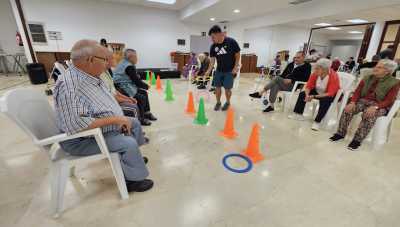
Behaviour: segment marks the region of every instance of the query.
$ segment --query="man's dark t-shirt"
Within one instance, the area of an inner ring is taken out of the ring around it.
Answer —
[[[217,71],[220,72],[232,72],[233,69],[235,65],[235,54],[239,52],[240,52],[240,48],[237,42],[233,39],[229,37],[225,37],[223,43],[219,44],[215,44],[211,45],[210,52],[210,57],[215,57],[217,60]]]

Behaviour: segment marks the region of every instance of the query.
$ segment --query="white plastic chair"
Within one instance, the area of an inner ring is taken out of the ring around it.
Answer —
[[[286,112],[287,112],[292,108],[294,100],[297,100],[300,91],[298,88],[299,85],[306,85],[307,83],[308,82],[296,81],[291,91],[280,91],[279,94],[282,95],[282,103],[283,111]]]
[[[339,121],[342,111],[345,107],[348,99],[352,90],[352,86],[354,79],[355,81],[355,76],[351,74],[343,72],[338,72],[338,74],[340,82],[340,88],[336,95],[334,100],[331,105],[326,115],[322,121],[321,124],[322,128],[328,129],[333,126]],[[320,102],[317,100],[312,100],[312,104],[313,106],[312,110],[313,116],[315,115],[317,110],[317,106]],[[339,103],[339,99],[343,94],[343,97],[341,103]]]
[[[6,92],[0,101],[1,111],[10,119],[29,135],[33,141],[33,143],[43,151],[49,154],[50,161],[51,199],[51,210],[56,218],[61,214],[63,207],[63,200],[66,183],[71,169],[73,170],[76,165],[105,159],[109,160],[122,199],[128,199],[128,194],[125,181],[120,162],[120,158],[118,153],[109,153],[108,149],[101,131],[99,128],[85,131],[69,136],[65,134],[59,134],[56,125],[55,115],[54,111],[50,105],[46,96],[37,90],[30,88],[20,88]],[[94,137],[101,151],[101,154],[90,156],[81,157],[69,155],[61,149],[58,143],[64,141],[76,138],[87,137],[89,136]]]

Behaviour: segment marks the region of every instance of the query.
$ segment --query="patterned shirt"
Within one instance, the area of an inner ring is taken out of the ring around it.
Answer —
[[[114,116],[123,116],[123,113],[119,105],[104,83],[101,79],[90,75],[84,72],[72,65],[66,72],[58,78],[54,92],[54,99],[57,125],[60,131],[70,135],[87,129],[91,123],[97,119]],[[102,128],[103,133],[120,130],[119,125],[110,125]]]

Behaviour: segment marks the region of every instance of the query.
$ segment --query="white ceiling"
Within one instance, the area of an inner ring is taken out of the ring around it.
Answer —
[[[158,8],[163,9],[176,10],[180,10],[187,6],[188,5],[195,0],[176,0],[176,3],[172,5],[158,3],[146,1],[147,0],[103,0],[101,1],[109,2],[122,3],[140,5],[150,7]]]
[[[372,22],[382,21],[399,20],[400,18],[400,4],[397,5],[392,5],[389,7],[376,8],[372,9],[352,12],[350,13],[334,15],[335,16],[324,17],[307,20],[293,22],[286,24],[295,27],[303,27],[307,28],[318,27],[313,24],[322,23],[328,23],[334,25],[352,24],[345,20],[352,19],[363,19]]]
[[[205,10],[203,10],[184,20],[196,23],[206,24],[210,24],[222,21],[230,21],[228,22],[236,21],[242,19],[264,15],[291,7],[296,7],[288,3],[294,0],[219,0],[218,2]],[[234,13],[233,10],[236,9],[240,9],[240,13]],[[215,22],[210,21],[209,18],[216,18]],[[325,0],[312,0],[315,1],[327,1]],[[309,2],[304,4],[310,4]]]

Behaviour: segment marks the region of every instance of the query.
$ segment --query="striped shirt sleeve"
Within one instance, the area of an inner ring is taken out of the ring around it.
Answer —
[[[65,132],[69,135],[82,131],[88,128],[96,119],[92,117],[92,112],[94,112],[90,110],[90,104],[85,102],[85,101],[77,96],[74,90],[70,90],[66,89],[66,87],[61,85],[58,92],[56,98],[55,96],[56,105],[59,117],[60,124],[64,132]]]

